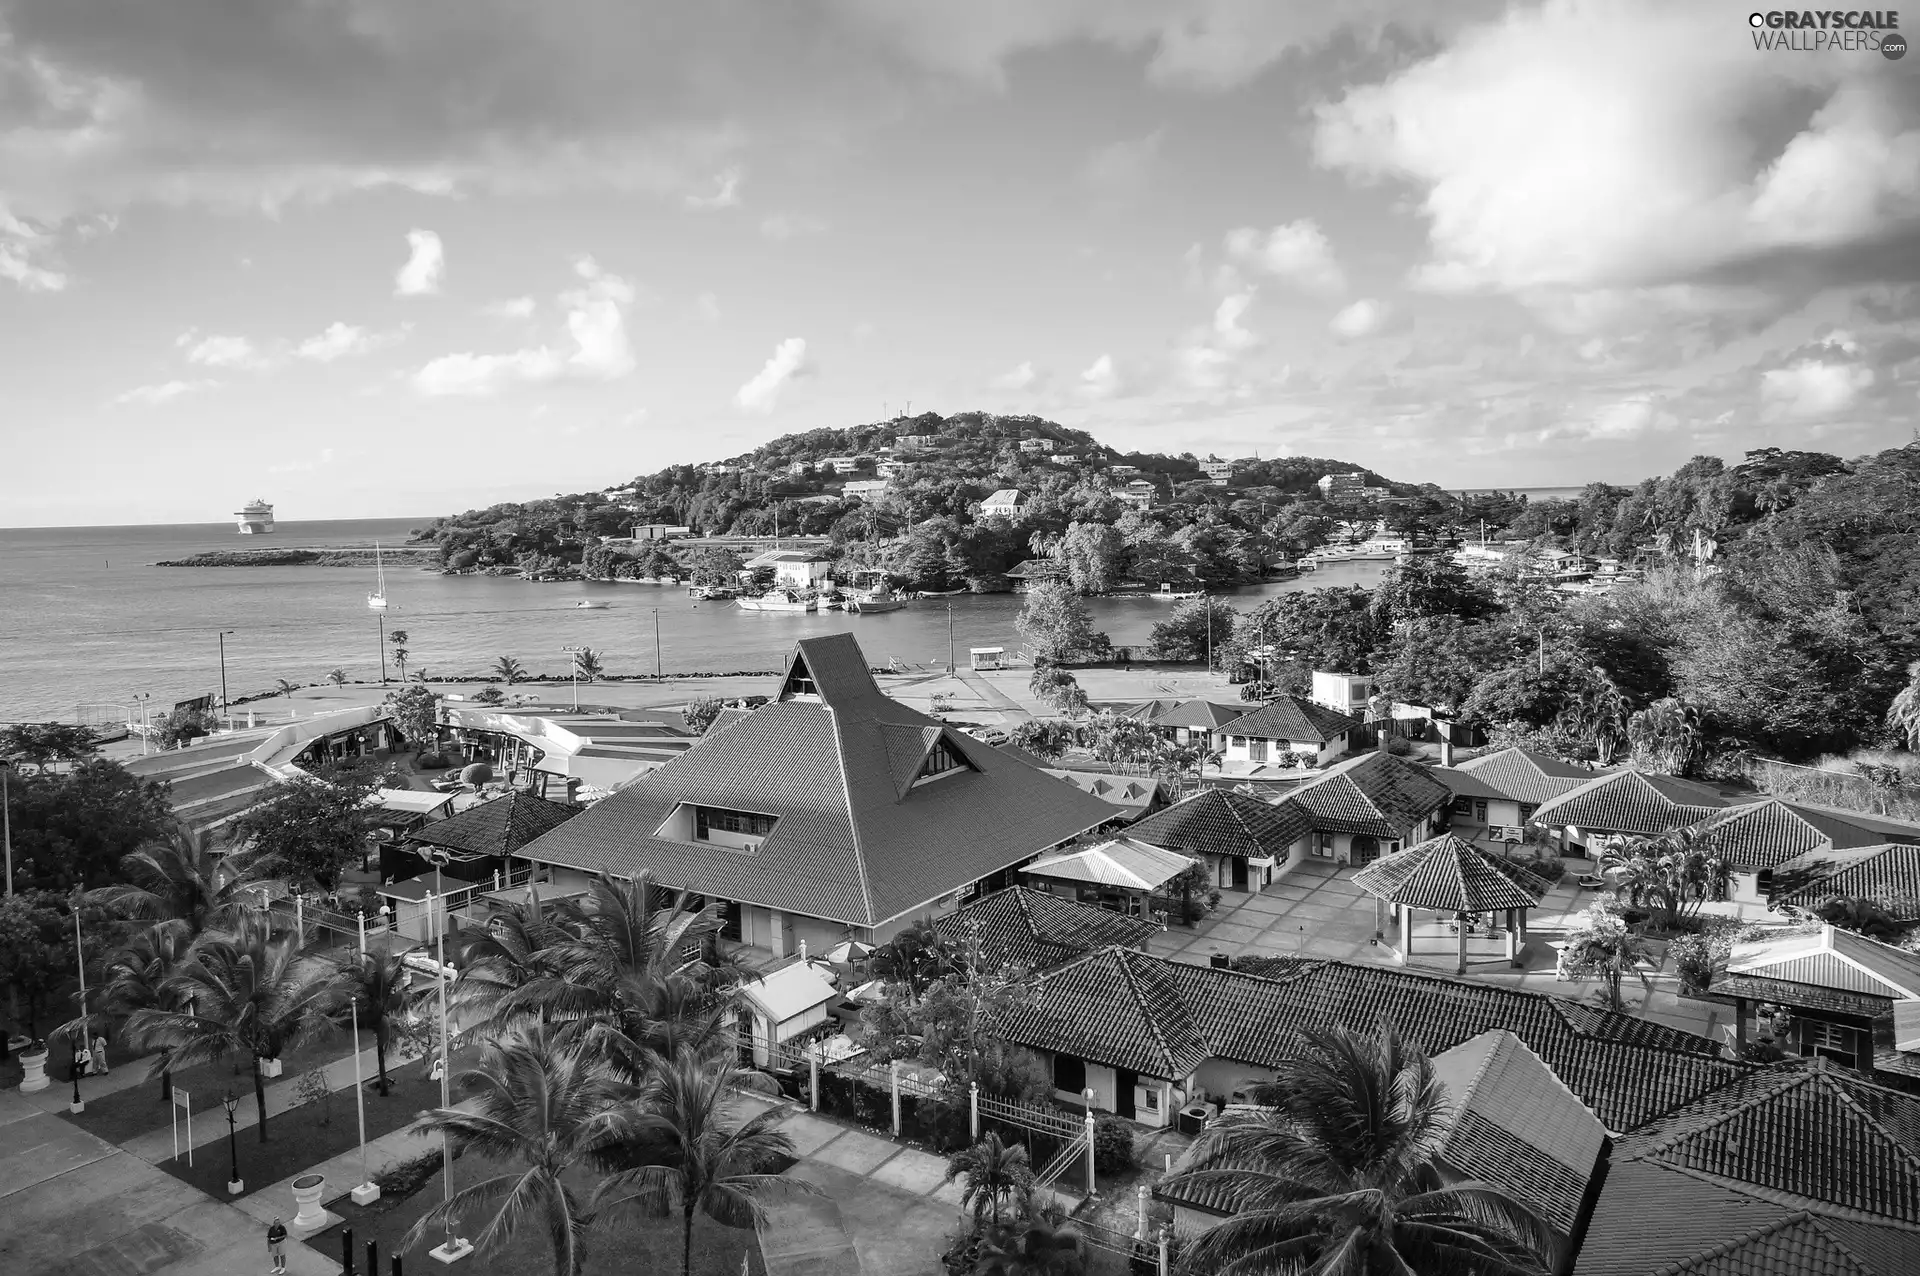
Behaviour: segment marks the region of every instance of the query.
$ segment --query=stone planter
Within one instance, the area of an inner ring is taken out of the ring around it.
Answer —
[[[261,1076],[268,1079],[278,1078],[282,1075],[283,1067],[282,1061],[276,1057],[272,1059],[260,1059],[259,1064]]]
[[[323,1222],[326,1214],[319,1205],[325,1189],[325,1177],[319,1174],[308,1174],[295,1179],[292,1184],[292,1193],[298,1210],[291,1224],[295,1228],[312,1228]]]
[[[36,1051],[21,1053],[19,1057],[24,1071],[23,1079],[18,1088],[24,1094],[46,1089],[50,1083],[45,1070],[49,1053],[44,1049]]]

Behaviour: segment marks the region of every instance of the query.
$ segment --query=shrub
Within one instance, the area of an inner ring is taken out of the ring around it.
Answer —
[[[320,1121],[324,1127],[331,1124],[331,1102],[332,1088],[323,1069],[316,1068],[302,1075],[296,1085],[296,1105],[301,1106],[319,1103]]]
[[[374,1183],[380,1188],[383,1202],[398,1202],[413,1194],[429,1183],[440,1171],[442,1163],[442,1152],[436,1149],[390,1165],[373,1176]]]
[[[463,768],[460,777],[463,783],[477,787],[490,782],[495,778],[493,770],[489,764],[482,762],[475,762]]]
[[[1391,756],[1404,757],[1411,755],[1415,751],[1413,744],[1405,738],[1397,735],[1389,737],[1386,750]]]
[[[437,752],[427,752],[419,755],[416,760],[416,766],[423,770],[433,770],[444,769],[449,766],[449,761],[445,755]]]
[[[1104,1114],[1097,1117],[1094,1132],[1094,1157],[1096,1173],[1115,1174],[1123,1172],[1135,1164],[1134,1136],[1131,1122],[1116,1115]]]
[[[1711,982],[1719,962],[1727,955],[1728,946],[1726,940],[1718,936],[1700,935],[1680,935],[1669,942],[1668,952],[1685,989],[1694,992],[1704,991]]]

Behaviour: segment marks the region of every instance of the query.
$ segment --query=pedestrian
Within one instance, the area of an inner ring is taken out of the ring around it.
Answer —
[[[284,1245],[288,1232],[281,1218],[276,1216],[267,1230],[267,1245],[273,1265],[272,1269],[273,1273],[286,1273],[286,1261]]]
[[[92,1053],[92,1066],[95,1074],[102,1076],[110,1075],[110,1068],[107,1056],[107,1042],[103,1031],[94,1038]]]
[[[73,1059],[73,1070],[76,1077],[88,1075],[91,1059],[86,1037],[83,1031],[78,1043]]]

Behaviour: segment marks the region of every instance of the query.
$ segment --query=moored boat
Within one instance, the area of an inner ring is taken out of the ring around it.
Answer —
[[[803,597],[790,590],[780,590],[756,597],[740,597],[735,602],[741,610],[806,613],[815,612],[818,608],[818,598]]]

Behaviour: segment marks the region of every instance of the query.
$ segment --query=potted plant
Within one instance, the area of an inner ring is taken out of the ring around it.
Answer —
[[[48,1057],[48,1051],[44,1041],[35,1039],[29,1042],[27,1046],[18,1052],[24,1075],[18,1089],[24,1093],[35,1092],[46,1088],[50,1083],[45,1070]]]
[[[325,1186],[325,1177],[317,1173],[310,1173],[294,1179],[291,1188],[297,1210],[291,1226],[296,1229],[314,1228],[326,1221],[326,1215],[320,1206]]]

